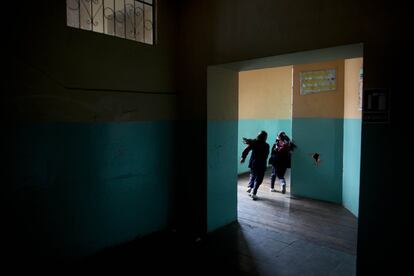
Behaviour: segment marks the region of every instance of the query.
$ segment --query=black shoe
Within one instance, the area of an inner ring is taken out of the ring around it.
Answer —
[[[285,194],[286,192],[286,185],[282,185],[282,194]]]

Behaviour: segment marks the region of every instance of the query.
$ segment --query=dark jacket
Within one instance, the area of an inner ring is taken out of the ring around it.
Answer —
[[[255,170],[265,170],[267,165],[267,160],[269,153],[269,151],[270,147],[268,143],[258,140],[252,140],[243,151],[242,154],[242,158],[245,159],[250,151],[252,151],[252,153],[249,162],[249,168]]]
[[[275,143],[273,144],[271,152],[271,156],[268,163],[275,167],[284,168],[290,168],[291,158],[291,145],[290,141],[284,141],[277,139]]]

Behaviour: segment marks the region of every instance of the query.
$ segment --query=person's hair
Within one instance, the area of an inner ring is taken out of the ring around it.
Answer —
[[[289,143],[290,149],[292,151],[294,151],[297,146],[289,137],[284,131],[280,131],[277,136],[276,138],[276,142],[280,139],[285,142]]]
[[[290,142],[290,138],[288,137],[284,131],[280,131],[277,136],[277,139],[281,139],[281,140]]]
[[[264,141],[266,141],[267,137],[267,135],[268,135],[266,131],[261,131],[257,136],[257,140]]]
[[[292,152],[293,150],[294,152],[295,148],[297,148],[296,144],[292,141],[290,143],[290,148]]]
[[[242,140],[244,144],[251,145],[258,141],[260,141],[265,142],[267,138],[267,134],[268,135],[266,131],[263,131],[259,132],[256,138],[257,139],[252,139],[243,137]]]

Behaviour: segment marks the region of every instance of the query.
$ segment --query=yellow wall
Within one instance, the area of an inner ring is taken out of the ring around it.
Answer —
[[[360,80],[360,69],[363,63],[363,58],[356,58],[354,59],[349,59],[345,60],[345,78],[344,89],[345,93],[344,108],[344,118],[361,118],[361,113],[359,99],[360,95],[359,94],[360,86],[359,88]]]
[[[237,120],[237,103],[233,104],[233,99],[236,98],[237,100],[238,86],[238,72],[223,68],[214,66],[210,66],[208,69],[208,81],[207,90],[208,88],[207,106],[208,110],[207,115],[209,120]]]
[[[335,61],[314,64],[294,65],[293,68],[293,102],[294,108],[292,117],[297,118],[343,118],[344,110],[344,60],[337,60]],[[336,90],[332,91],[316,93],[304,95],[300,95],[300,72],[307,71],[329,69],[331,69],[336,67]]]
[[[285,66],[283,67],[247,71],[239,72],[239,119],[291,119],[291,106],[292,74],[292,66]]]

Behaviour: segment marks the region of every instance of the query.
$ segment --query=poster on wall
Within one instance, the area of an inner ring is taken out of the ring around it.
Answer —
[[[300,72],[300,94],[303,95],[322,92],[335,91],[336,89],[336,69],[323,69],[325,70],[320,70],[306,71]]]

